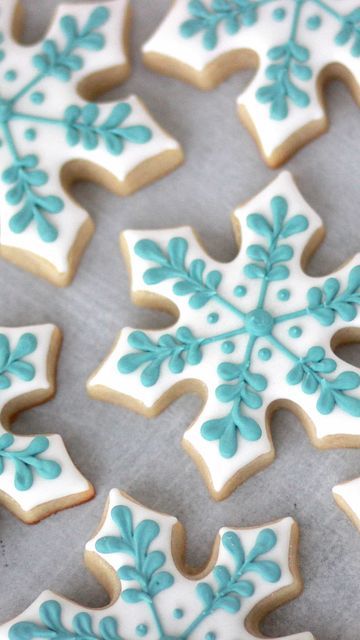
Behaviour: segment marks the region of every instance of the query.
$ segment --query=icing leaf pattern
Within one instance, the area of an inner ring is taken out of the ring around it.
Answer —
[[[291,338],[298,339],[302,332],[301,327],[288,325],[294,319],[310,319],[318,325],[330,326],[339,320],[346,324],[358,317],[360,302],[360,264],[348,269],[345,284],[335,277],[325,278],[322,286],[308,288],[303,304],[289,313],[278,313],[282,299],[287,300],[290,293],[288,289],[280,290],[280,296],[274,308],[273,286],[290,279],[294,250],[291,240],[307,232],[310,220],[302,213],[290,211],[288,199],[280,194],[272,197],[268,203],[268,214],[253,212],[246,216],[246,225],[258,242],[246,246],[247,261],[242,270],[250,286],[252,281],[258,292],[256,305],[246,312],[221,288],[224,275],[220,270],[209,270],[204,259],[186,260],[189,247],[186,238],[174,237],[169,240],[166,251],[157,241],[146,238],[136,241],[133,252],[147,264],[142,276],[145,285],[156,285],[169,280],[172,284],[172,300],[183,296],[194,314],[211,302],[217,305],[219,312],[209,314],[208,323],[215,322],[224,312],[234,318],[238,328],[227,331],[216,330],[209,336],[202,336],[190,326],[182,325],[175,330],[175,334],[164,332],[155,339],[143,331],[131,331],[127,339],[127,348],[117,362],[118,371],[125,376],[139,372],[141,384],[146,388],[156,385],[161,375],[166,375],[166,369],[176,376],[188,370],[190,377],[198,378],[190,370],[201,363],[209,346],[218,342],[224,354],[235,351],[234,340],[242,336],[246,343],[229,359],[218,359],[214,373],[220,381],[214,391],[220,407],[225,406],[220,415],[204,421],[200,429],[202,438],[210,442],[217,442],[221,458],[233,458],[238,451],[242,440],[254,442],[262,438],[264,431],[263,417],[264,395],[269,383],[268,377],[259,372],[259,364],[269,359],[275,350],[289,366],[283,380],[290,386],[299,386],[304,394],[316,396],[316,410],[321,415],[331,414],[336,408],[355,418],[360,418],[360,375],[356,372],[339,368],[339,362],[320,345],[315,343],[304,352],[297,348],[292,349],[288,340],[284,340],[278,326],[284,324]],[[268,344],[257,352],[257,344],[259,340]],[[239,296],[246,295],[246,287],[239,286]],[[233,295],[238,295],[236,286]]]
[[[0,334],[0,391],[9,388],[12,383],[9,373],[24,381],[29,381],[33,379],[35,375],[35,368],[33,364],[23,359],[33,353],[37,347],[37,341],[36,336],[30,333],[24,333],[19,339],[15,349],[11,351],[8,337],[4,334]]]
[[[3,430],[0,424],[0,477],[5,471],[6,463],[12,463],[14,470],[14,487],[19,491],[28,491],[33,485],[35,475],[47,480],[56,479],[61,473],[61,467],[58,462],[46,459],[41,455],[48,450],[50,443],[46,436],[35,436],[25,447],[21,448],[17,437]],[[2,403],[1,393],[14,386],[16,390],[16,380],[26,383],[34,380],[36,373],[36,366],[25,358],[37,351],[38,341],[34,333],[26,332],[20,336],[14,349],[11,349],[8,336],[4,333],[0,333],[0,403]]]
[[[305,0],[290,0],[286,9],[277,7],[273,13],[273,19],[283,21],[288,11],[291,15],[288,38],[267,51],[268,63],[265,73],[270,83],[257,88],[256,99],[261,103],[270,105],[270,118],[277,120],[287,119],[289,112],[289,103],[300,109],[309,106],[310,96],[305,83],[313,77],[312,58],[309,48],[302,44],[298,32]],[[221,28],[230,36],[237,34],[240,30],[253,27],[261,18],[262,8],[270,3],[276,4],[276,0],[212,0],[208,2],[201,0],[190,0],[186,6],[190,17],[179,26],[179,32],[184,39],[201,37],[202,46],[208,50],[214,50],[218,45]],[[358,7],[348,13],[341,12],[326,0],[310,0],[319,14],[309,19],[307,23],[308,29],[315,30],[321,26],[321,16],[323,12],[332,18],[339,27],[333,42],[340,47],[348,47],[352,57],[360,57],[360,8]]]
[[[81,143],[85,149],[90,151],[96,149],[100,144],[104,146],[108,153],[117,156],[123,153],[125,146],[131,144],[144,145],[152,138],[152,132],[149,127],[138,124],[127,125],[127,120],[132,112],[132,106],[126,102],[120,102],[114,106],[109,116],[103,120],[101,114],[101,107],[92,103],[79,106],[72,104],[65,109],[62,118],[22,111],[19,102],[24,96],[29,96],[34,105],[43,103],[44,97],[43,91],[33,91],[46,77],[51,77],[62,83],[71,82],[74,73],[84,68],[83,51],[95,54],[105,47],[105,37],[101,30],[110,18],[110,9],[104,6],[98,6],[90,11],[83,24],[80,24],[75,16],[65,15],[61,17],[59,26],[63,36],[61,44],[52,38],[45,40],[37,53],[31,58],[35,76],[29,79],[15,94],[7,98],[0,96],[0,125],[3,141],[11,158],[11,163],[2,173],[2,180],[9,188],[6,193],[6,200],[15,210],[9,221],[10,230],[16,234],[21,234],[30,226],[34,225],[40,239],[45,243],[54,243],[60,234],[53,216],[62,212],[64,208],[64,201],[60,196],[46,192],[46,186],[49,182],[49,175],[45,170],[39,167],[40,159],[35,153],[21,154],[18,149],[20,142],[16,138],[12,122],[24,122],[34,126],[26,131],[29,140],[35,139],[36,133],[35,127],[57,127],[64,131],[64,139],[70,147]],[[5,50],[0,49],[0,63],[6,59]],[[1,35],[4,48],[6,43]]]
[[[213,626],[223,631],[222,637],[227,638],[237,632],[241,635],[246,616],[241,610],[246,600],[248,613],[266,594],[270,594],[293,582],[293,577],[288,572],[290,533],[294,521],[286,519],[269,526],[252,530],[227,530],[220,532],[216,564],[204,580],[190,579],[181,574],[172,557],[170,541],[174,520],[152,512],[146,518],[142,507],[121,496],[114,501],[110,496],[109,513],[91,547],[93,553],[99,554],[115,570],[122,587],[121,592],[105,614],[104,610],[84,610],[48,592],[40,603],[33,605],[31,616],[26,612],[8,628],[7,637],[11,640],[37,640],[41,638],[56,640],[126,640],[131,637],[148,635],[159,640],[165,638],[180,638],[188,640],[201,634],[206,638],[218,635],[210,632]],[[292,636],[294,640],[312,640],[311,633]],[[279,536],[284,536],[285,544],[280,543]],[[166,599],[157,596],[166,591]],[[125,588],[128,581],[132,586]]]
[[[16,441],[15,437],[10,433],[6,433],[0,436],[0,477],[5,469],[4,461],[8,460],[12,462],[15,468],[14,485],[18,491],[26,491],[33,486],[34,478],[34,474],[37,474],[48,481],[56,478],[61,474],[61,467],[57,462],[38,457],[48,449],[49,445],[49,440],[44,436],[36,436],[24,450],[18,450],[10,449]]]

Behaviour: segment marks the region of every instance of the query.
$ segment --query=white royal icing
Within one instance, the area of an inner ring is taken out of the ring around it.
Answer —
[[[348,512],[348,516],[349,514],[360,529],[360,478],[357,478],[350,481],[342,483],[337,485],[333,488],[333,492],[335,499],[338,497],[346,504],[341,506],[342,508],[346,507],[349,511]]]
[[[0,450],[0,459],[3,463],[3,469],[0,475],[0,490],[5,496],[15,501],[22,511],[27,512],[46,503],[73,495],[76,503],[76,495],[90,490],[89,484],[72,462],[59,435],[45,435],[49,443],[48,449],[39,455],[39,459],[52,461],[60,465],[61,471],[57,478],[49,479],[41,477],[34,469],[32,486],[25,490],[18,490],[15,485],[15,476],[16,466],[11,458],[3,458]],[[34,366],[35,374],[31,380],[22,380],[3,367],[1,373],[5,372],[11,384],[7,389],[0,389],[0,438],[7,434],[13,410],[11,401],[20,402],[23,409],[33,404],[31,395],[27,401],[26,395],[36,392],[41,392],[43,398],[50,394],[52,382],[49,378],[48,363],[49,351],[56,327],[50,324],[14,328],[0,327],[0,336],[6,336],[9,342],[11,352],[13,352],[21,337],[25,334],[30,334],[36,338],[37,345],[34,351],[24,356],[22,360]],[[11,446],[7,447],[7,451],[23,451],[39,436],[32,435],[28,436],[14,435],[14,442]]]
[[[168,150],[180,150],[178,143],[160,128],[137,97],[131,96],[115,102],[108,102],[100,104],[100,114],[96,122],[103,123],[117,103],[123,102],[131,105],[132,111],[124,122],[124,126],[142,125],[151,128],[152,138],[144,144],[125,142],[124,151],[118,156],[107,151],[102,139],[95,149],[86,149],[81,142],[72,147],[67,143],[65,127],[31,121],[31,117],[42,118],[63,119],[65,110],[70,104],[82,107],[87,103],[78,95],[77,87],[88,76],[128,62],[123,42],[126,12],[128,8],[128,0],[110,0],[96,4],[62,4],[57,7],[52,22],[45,39],[54,39],[60,50],[65,44],[65,37],[60,26],[61,18],[69,15],[75,18],[79,26],[83,27],[91,12],[97,7],[105,7],[109,12],[108,20],[98,30],[105,38],[103,49],[94,51],[82,48],[74,52],[83,58],[83,68],[73,71],[70,81],[63,82],[51,74],[41,80],[16,103],[16,112],[27,113],[28,119],[11,120],[10,124],[17,151],[20,156],[35,154],[40,158],[38,168],[49,174],[47,183],[37,189],[42,196],[55,195],[63,200],[64,206],[61,212],[45,216],[56,228],[58,236],[54,242],[46,242],[40,237],[33,220],[22,233],[14,233],[9,225],[10,220],[21,207],[7,204],[6,194],[11,186],[0,179],[1,221],[0,246],[29,252],[47,261],[60,276],[69,272],[69,255],[82,226],[89,216],[66,192],[61,182],[61,170],[71,160],[88,161],[104,169],[119,182],[125,181],[131,172],[142,163]],[[5,56],[0,65],[0,71],[14,70],[17,75],[13,82],[2,81],[2,98],[9,99],[37,74],[33,64],[33,56],[42,53],[41,43],[24,47],[13,39],[12,30],[16,0],[0,0],[1,29]],[[0,129],[0,136],[3,143],[0,150],[1,162],[1,173],[12,164],[13,158]],[[35,92],[44,94],[45,99],[42,104],[33,103],[30,97]],[[36,130],[36,139],[28,140],[24,134],[30,127]]]
[[[306,63],[312,69],[312,78],[305,80],[291,77],[296,86],[308,94],[309,104],[305,107],[297,107],[292,101],[288,101],[289,113],[287,117],[281,120],[271,119],[269,115],[269,104],[263,104],[255,97],[258,88],[272,84],[266,74],[267,67],[280,60],[270,60],[267,54],[271,48],[282,45],[288,41],[291,30],[291,22],[297,7],[301,4],[292,0],[274,0],[252,3],[258,6],[258,20],[250,26],[242,24],[238,32],[234,34],[228,34],[222,21],[217,30],[218,38],[216,46],[211,50],[207,50],[202,43],[203,31],[185,39],[180,32],[181,25],[193,17],[189,10],[190,0],[176,0],[168,14],[153,35],[143,46],[143,54],[160,54],[171,60],[184,64],[200,74],[225,54],[248,50],[256,53],[258,58],[258,68],[254,78],[238,99],[238,106],[245,108],[251,120],[262,148],[265,158],[269,160],[276,150],[286,142],[292,143],[291,137],[307,125],[315,121],[322,129],[321,122],[325,116],[321,94],[318,89],[319,77],[331,65],[339,65],[350,73],[354,82],[360,83],[360,70],[359,57],[351,54],[352,39],[342,46],[335,44],[335,38],[342,26],[331,13],[333,9],[345,17],[359,7],[358,0],[328,0],[322,3],[312,0],[301,5],[301,12],[295,39],[296,43],[309,50],[310,56]],[[317,30],[308,29],[307,23],[315,16],[322,21]],[[285,11],[284,20],[275,21],[273,15],[275,11]],[[202,0],[202,4],[211,11],[214,4],[209,0]],[[236,2],[224,2],[236,8]],[[325,4],[330,10],[324,10]],[[222,119],[227,114],[221,114]]]
[[[260,557],[277,564],[282,575],[274,583],[266,582],[257,572],[244,573],[244,579],[250,580],[255,590],[253,596],[241,598],[241,609],[235,614],[220,608],[204,619],[189,634],[183,633],[201,613],[203,606],[196,592],[198,582],[206,582],[217,592],[219,587],[211,571],[201,575],[201,580],[193,576],[187,577],[180,570],[173,559],[172,534],[177,522],[175,518],[157,513],[143,507],[116,490],[111,490],[107,513],[98,533],[86,546],[86,552],[90,552],[100,558],[107,567],[115,571],[124,566],[134,566],[136,559],[123,552],[99,553],[96,543],[105,536],[116,536],[118,540],[121,533],[111,517],[112,509],[120,505],[130,510],[134,529],[142,521],[149,519],[158,525],[158,533],[149,545],[144,542],[146,554],[156,551],[163,554],[164,563],[160,570],[173,576],[173,584],[153,597],[154,614],[146,602],[127,602],[117,592],[114,603],[105,609],[85,609],[46,590],[24,613],[0,627],[0,640],[20,637],[15,631],[14,625],[23,622],[30,622],[44,627],[39,618],[39,608],[42,603],[55,600],[61,607],[61,620],[67,630],[71,629],[74,616],[81,612],[89,615],[94,632],[94,637],[102,638],[99,625],[101,619],[113,617],[122,638],[133,638],[143,636],[151,640],[157,640],[160,636],[155,619],[156,615],[165,633],[162,637],[181,637],[201,640],[209,634],[218,640],[229,640],[240,633],[242,638],[249,640],[254,638],[247,625],[247,619],[255,606],[268,597],[272,597],[282,590],[294,586],[294,577],[289,565],[290,557],[294,551],[290,548],[292,529],[295,523],[293,519],[286,518],[268,525],[276,539],[275,547]],[[234,573],[234,561],[222,543],[223,536],[231,530],[240,540],[246,556],[253,547],[259,533],[264,527],[247,529],[220,529],[219,534],[219,547],[214,559],[214,564],[226,567],[230,573]],[[139,589],[139,584],[134,580],[117,578],[123,592],[128,589]],[[288,636],[281,640],[315,640],[310,632]],[[177,618],[174,611],[182,612]],[[58,637],[54,631],[54,638]]]
[[[144,284],[143,275],[146,270],[157,265],[137,255],[134,249],[137,242],[144,239],[154,240],[166,253],[169,240],[177,236],[187,239],[189,247],[185,262],[188,269],[192,259],[201,258],[206,262],[205,275],[214,269],[219,270],[223,276],[217,292],[227,301],[238,307],[246,314],[256,308],[261,285],[259,280],[248,278],[243,268],[252,261],[247,255],[247,248],[255,243],[266,247],[265,239],[246,224],[250,213],[258,212],[271,223],[270,201],[276,196],[284,197],[288,204],[287,220],[299,214],[306,218],[308,225],[307,229],[285,240],[293,250],[293,257],[287,264],[291,274],[287,279],[269,282],[265,307],[274,317],[305,309],[304,315],[274,325],[273,336],[299,358],[304,358],[311,346],[321,346],[336,365],[336,375],[346,370],[356,376],[357,369],[335,356],[331,347],[333,337],[343,328],[359,327],[359,313],[350,321],[344,321],[338,313],[331,324],[325,326],[307,312],[307,291],[313,287],[323,287],[328,277],[311,277],[304,272],[301,266],[302,255],[309,242],[322,228],[321,220],[302,197],[289,173],[283,172],[259,194],[235,211],[234,219],[241,229],[241,249],[238,256],[230,263],[218,263],[207,255],[189,226],[166,230],[128,231],[124,234],[131,267],[131,286],[133,294],[152,293],[170,301],[179,314],[178,321],[167,330],[145,332],[156,343],[161,335],[168,334],[174,337],[179,327],[188,327],[196,338],[207,338],[236,330],[243,323],[229,309],[212,299],[200,309],[192,309],[189,303],[189,295],[175,295],[172,288],[179,278],[163,280],[158,284]],[[269,420],[268,412],[275,402],[283,406],[287,402],[302,409],[311,428],[315,443],[321,446],[337,446],[331,437],[360,437],[360,418],[345,412],[337,404],[328,415],[320,413],[317,407],[320,392],[304,393],[301,384],[289,384],[286,377],[294,364],[264,337],[258,337],[253,351],[251,371],[266,377],[268,387],[261,392],[262,404],[256,411],[245,407],[244,414],[256,419],[262,430],[261,437],[254,442],[240,437],[236,453],[227,458],[219,454],[219,440],[209,441],[202,436],[201,427],[207,421],[225,416],[231,409],[231,403],[218,400],[217,389],[225,380],[219,377],[218,364],[225,362],[242,364],[249,335],[238,335],[230,339],[234,349],[232,353],[224,353],[218,340],[202,347],[202,360],[196,365],[185,364],[182,372],[176,373],[171,371],[166,360],[162,364],[158,381],[151,386],[144,386],[139,378],[144,366],[139,367],[131,373],[121,373],[118,368],[119,360],[129,353],[137,352],[127,342],[134,329],[126,327],[109,355],[89,380],[89,393],[103,387],[139,402],[139,410],[149,410],[178,383],[187,380],[199,381],[203,385],[205,398],[203,410],[184,436],[185,444],[190,445],[190,453],[204,464],[210,478],[210,487],[215,494],[220,493],[239,471],[265,456],[272,456],[273,447],[269,430],[265,426]],[[333,274],[340,283],[340,293],[346,288],[349,274],[360,261],[359,254]],[[234,296],[234,286],[244,285],[248,292],[241,298]],[[272,356],[268,361],[260,360],[259,351],[271,348]],[[287,301],[279,301],[278,293],[285,288],[291,294]],[[291,337],[288,330],[295,326],[302,331],[301,337]],[[360,392],[358,387],[349,393],[356,398],[358,412]],[[218,323],[209,324],[208,316],[215,313],[219,316]]]

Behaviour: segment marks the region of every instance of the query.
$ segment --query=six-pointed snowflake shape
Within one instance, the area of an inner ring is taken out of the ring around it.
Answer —
[[[143,48],[145,61],[151,68],[189,81],[204,89],[213,88],[216,84],[235,70],[254,65],[258,66],[256,76],[238,100],[239,115],[259,144],[266,161],[270,166],[278,166],[303,144],[326,129],[327,123],[323,105],[322,86],[329,77],[340,77],[350,85],[355,97],[359,99],[360,83],[360,8],[358,0],[176,0],[168,15],[155,33]]]
[[[121,195],[126,195],[171,170],[181,162],[182,154],[179,145],[158,126],[137,97],[131,96],[123,101],[98,105],[80,98],[80,93],[91,99],[120,82],[128,74],[129,68],[125,44],[128,10],[128,0],[114,0],[99,4],[65,4],[59,6],[46,38],[41,44],[23,47],[13,37],[19,31],[20,7],[16,0],[0,0],[0,72],[1,76],[0,105],[0,184],[1,222],[0,255],[62,286],[70,281],[80,256],[92,233],[93,225],[88,215],[67,193],[67,188],[73,180],[82,177],[100,182]]]
[[[183,575],[178,566],[182,564],[183,530],[175,518],[148,510],[118,491],[113,489],[99,532],[87,545],[85,558],[90,569],[104,581],[108,576],[113,604],[105,610],[86,610],[50,592],[43,593],[33,605],[17,618],[0,627],[0,640],[36,640],[42,638],[61,640],[122,640],[144,637],[154,640],[174,639],[183,640],[230,640],[236,637],[249,640],[259,637],[257,631],[259,620],[265,613],[298,594],[301,588],[301,582],[296,566],[297,526],[293,519],[287,518],[272,523],[265,527],[242,529],[221,529],[212,558],[212,567],[202,572],[201,578]],[[304,632],[281,640],[314,640],[312,634]]]
[[[53,396],[55,388],[55,368],[61,337],[59,330],[52,324],[13,328],[0,327],[0,501],[11,511],[25,522],[33,523],[63,508],[84,502],[93,496],[93,489],[72,463],[60,436],[56,435],[43,436],[26,436],[12,435],[9,431],[12,417],[20,411],[45,401]]]
[[[360,262],[359,255],[330,277],[309,278],[301,267],[322,236],[323,228],[320,219],[301,196],[289,173],[284,172],[261,193],[234,213],[235,231],[242,250],[233,262],[225,265],[212,260],[201,247],[192,229],[188,227],[158,231],[127,231],[122,238],[131,264],[133,300],[177,311],[179,320],[168,330],[142,331],[125,328],[111,353],[89,381],[89,391],[94,397],[120,402],[149,416],[155,415],[180,394],[195,388],[204,398],[204,408],[184,437],[184,446],[203,469],[212,494],[218,499],[226,497],[236,485],[273,460],[274,454],[269,427],[272,412],[279,406],[290,408],[302,417],[312,442],[318,447],[355,446],[360,445],[360,377],[356,369],[337,358],[331,347],[334,336],[341,341],[341,330],[359,328],[360,284]]]

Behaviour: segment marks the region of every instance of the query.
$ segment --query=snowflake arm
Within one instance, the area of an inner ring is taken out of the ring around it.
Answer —
[[[1,164],[0,197],[5,204],[2,208],[2,229],[0,251],[5,257],[42,275],[59,285],[65,285],[70,281],[80,255],[92,232],[92,223],[87,213],[68,196],[68,188],[75,179],[83,178],[97,181],[121,195],[126,195],[177,166],[181,160],[182,152],[177,142],[162,130],[136,96],[130,96],[122,101],[98,104],[86,101],[119,83],[129,72],[125,41],[127,26],[128,4],[126,0],[114,0],[100,4],[60,5],[44,41],[25,49],[12,36],[14,23],[18,17],[14,0],[0,4],[4,56],[0,61],[4,79],[0,101]],[[118,24],[123,37],[119,42]]]
[[[320,88],[325,77],[339,77],[348,83],[358,100],[360,76],[359,60],[360,50],[360,9],[357,0],[341,2],[334,0],[287,0],[281,3],[276,0],[177,0],[160,26],[143,48],[145,62],[153,69],[187,80],[204,89],[212,88],[233,71],[248,66],[257,66],[256,76],[238,99],[238,108],[240,117],[258,142],[265,159],[270,166],[278,166],[303,144],[326,129],[327,125]]]
[[[9,432],[12,417],[18,412],[48,399],[54,394],[55,365],[60,344],[60,331],[53,325],[38,325],[29,327],[9,328],[0,328],[0,501],[25,522],[34,522],[65,507],[80,503],[92,497],[93,489],[72,463],[61,438],[57,435],[19,436]]]
[[[360,377],[356,368],[345,363],[333,353],[332,344],[343,339],[344,333],[359,327],[360,284],[360,262],[358,256],[329,277],[311,278],[303,272],[304,261],[324,233],[320,219],[300,195],[289,173],[283,173],[264,191],[234,213],[234,226],[241,250],[233,262],[225,265],[212,260],[200,246],[193,231],[187,227],[161,231],[128,231],[123,237],[125,255],[129,257],[134,301],[150,305],[157,299],[157,305],[173,312],[179,319],[169,330],[151,331],[124,329],[112,352],[89,381],[88,389],[94,397],[120,402],[149,416],[155,415],[177,396],[194,388],[204,399],[203,409],[184,437],[184,446],[205,471],[211,492],[218,500],[224,497],[240,482],[272,460],[274,455],[269,429],[272,410],[281,405],[300,414],[314,444],[320,447],[345,445],[358,446],[360,433]]]
[[[360,530],[360,478],[355,478],[355,479],[336,485],[333,489],[333,496],[336,503],[346,514],[357,528]]]
[[[118,491],[113,490],[99,531],[87,545],[85,558],[90,569],[98,576],[105,569],[112,578],[113,590],[113,604],[105,610],[86,610],[47,591],[26,611],[0,628],[0,637],[9,640],[33,640],[46,637],[61,640],[86,637],[90,640],[125,640],[136,635],[158,640],[164,636],[198,640],[209,636],[223,640],[234,637],[234,633],[240,633],[243,640],[250,640],[258,636],[253,631],[261,616],[259,606],[271,595],[273,607],[299,594],[301,583],[295,562],[295,557],[298,533],[296,523],[289,517],[262,527],[220,530],[215,558],[201,578],[190,578],[181,571],[173,556],[181,558],[183,535],[181,525],[174,518],[148,510]],[[301,633],[281,640],[313,640],[311,633]]]

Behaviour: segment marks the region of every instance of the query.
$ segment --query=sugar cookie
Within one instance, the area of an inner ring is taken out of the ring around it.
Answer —
[[[303,145],[326,130],[328,123],[324,107],[323,86],[328,79],[339,78],[347,83],[360,105],[360,8],[357,0],[175,0],[171,9],[158,29],[143,47],[145,63],[154,70],[186,80],[203,89],[211,89],[236,70],[255,66],[258,70],[253,80],[237,101],[239,116],[257,142],[265,160],[271,166],[278,166]],[[226,115],[222,113],[219,117],[219,126]]]
[[[341,509],[345,512],[355,525],[360,529],[360,478],[358,478],[336,485],[333,489],[333,495],[336,502]]]
[[[68,188],[76,179],[88,179],[104,185],[120,195],[126,195],[174,169],[182,161],[182,152],[178,143],[160,128],[135,95],[121,101],[98,104],[87,102],[122,81],[129,73],[126,43],[129,21],[129,4],[127,0],[112,0],[97,4],[64,4],[57,7],[53,22],[43,42],[30,46],[20,45],[16,38],[21,28],[23,8],[16,0],[0,0],[0,71],[1,79],[0,118],[0,149],[1,161],[0,180],[1,224],[0,255],[14,263],[48,279],[56,285],[63,286],[70,282],[82,253],[93,232],[93,224],[88,214],[69,196]]]
[[[93,488],[74,466],[59,435],[36,435],[28,436],[12,435],[9,431],[12,420],[18,412],[49,400],[55,393],[55,368],[61,341],[61,333],[55,325],[45,324],[25,327],[10,328],[0,327],[0,502],[26,523],[33,523],[57,511],[89,500],[94,494]]]
[[[313,443],[320,448],[350,446],[360,446],[360,376],[357,369],[337,357],[333,351],[334,345],[358,339],[360,322],[360,258],[359,254],[331,276],[313,278],[304,273],[303,267],[323,236],[324,230],[320,219],[301,196],[290,174],[285,171],[257,196],[235,211],[233,220],[240,253],[232,263],[218,263],[208,256],[190,226],[164,230],[128,231],[123,234],[122,245],[131,273],[133,301],[142,305],[164,309],[178,317],[171,329],[157,331],[123,330],[111,353],[88,381],[89,394],[97,398],[121,403],[148,416],[155,416],[177,397],[189,391],[197,391],[204,399],[204,408],[184,437],[184,446],[202,469],[212,495],[217,499],[223,499],[240,483],[273,461],[274,451],[270,431],[271,414],[279,407],[285,407],[299,415]]]
[[[285,518],[263,527],[243,529],[220,529],[208,566],[198,575],[184,564],[184,530],[175,518],[146,509],[117,490],[110,492],[109,501],[100,528],[94,538],[87,544],[85,558],[87,565],[109,592],[113,602],[107,609],[87,609],[47,591],[42,594],[24,613],[0,627],[0,637],[9,640],[27,640],[50,637],[54,640],[66,638],[91,638],[98,640],[119,640],[136,637],[225,640],[240,636],[245,640],[257,639],[260,620],[270,611],[299,594],[302,585],[296,564],[298,529],[293,518]],[[286,637],[281,640],[314,640],[313,635],[306,632]]]

